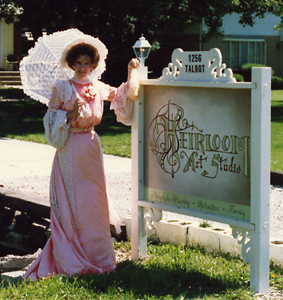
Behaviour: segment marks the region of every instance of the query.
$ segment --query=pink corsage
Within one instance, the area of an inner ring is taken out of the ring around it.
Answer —
[[[88,87],[87,87],[85,88],[84,88],[82,92],[83,94],[83,96],[87,102],[93,101],[95,99],[95,95],[92,90]]]

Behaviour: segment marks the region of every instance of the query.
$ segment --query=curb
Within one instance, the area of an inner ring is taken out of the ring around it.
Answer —
[[[240,256],[243,260],[242,251],[242,246],[239,244],[237,239],[232,236],[232,229],[230,228],[212,227],[206,228],[199,227],[199,223],[190,223],[167,220],[162,220],[157,222],[149,237],[153,237],[163,243],[171,243],[176,245],[189,246],[195,247],[200,246],[209,252],[220,253],[227,253],[233,256]],[[270,242],[270,261],[273,261],[277,265],[283,267],[283,242],[279,241]],[[127,218],[123,220],[126,225],[128,236],[131,236],[131,219]]]
[[[272,185],[276,185],[283,186],[283,173],[281,172],[275,171],[271,171],[270,176],[270,182]]]

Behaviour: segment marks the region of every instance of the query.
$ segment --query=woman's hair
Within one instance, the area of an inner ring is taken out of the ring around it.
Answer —
[[[73,68],[73,66],[76,62],[77,58],[82,55],[84,56],[85,55],[89,57],[90,57],[93,70],[97,67],[100,57],[97,49],[93,46],[89,44],[83,43],[79,43],[70,48],[66,58],[67,63],[70,68]]]

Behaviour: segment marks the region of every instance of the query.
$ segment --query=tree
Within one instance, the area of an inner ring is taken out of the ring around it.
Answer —
[[[275,29],[280,30],[278,29],[283,28],[283,4],[281,0],[277,1],[273,1],[275,2],[274,5],[274,9],[275,7],[274,11],[275,15],[280,16],[281,18],[281,23],[277,25],[275,25]]]
[[[224,15],[234,12],[238,13],[240,17],[239,22],[244,26],[253,24],[255,17],[263,17],[271,5],[279,5],[281,0],[189,0],[117,0],[113,1],[107,0],[86,0],[82,1],[74,0],[13,0],[15,1],[0,0],[3,2],[16,4],[23,9],[20,19],[21,25],[33,33],[35,40],[42,34],[42,28],[46,29],[48,34],[55,31],[75,27],[86,33],[99,37],[109,49],[107,65],[111,65],[112,74],[108,69],[104,78],[112,84],[117,84],[120,77],[115,81],[118,72],[125,77],[127,61],[133,56],[132,46],[142,33],[157,49],[159,44],[164,49],[165,45],[164,40],[168,41],[181,32],[190,25],[201,24],[203,20],[208,29],[202,38],[204,39],[221,32],[222,20]]]
[[[2,0],[0,0],[0,20],[3,18],[7,24],[14,22],[15,18],[20,14],[22,13],[22,10],[15,5],[14,1]]]

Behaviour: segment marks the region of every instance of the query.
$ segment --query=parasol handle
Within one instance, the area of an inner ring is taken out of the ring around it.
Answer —
[[[76,90],[72,82],[71,84],[73,89],[76,95],[76,98],[79,98],[79,95]]]
[[[71,84],[73,89],[76,95],[76,98],[79,98],[80,97],[73,84],[72,82]],[[86,111],[84,107],[82,105],[81,107],[84,113],[86,113]]]

